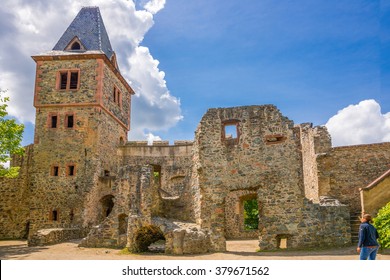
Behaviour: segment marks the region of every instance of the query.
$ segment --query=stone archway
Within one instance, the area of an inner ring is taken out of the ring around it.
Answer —
[[[132,247],[132,251],[135,252],[145,252],[150,250],[150,245],[158,241],[162,241],[161,244],[163,244],[165,250],[165,238],[163,233],[160,228],[154,225],[145,225],[140,228],[135,232],[134,237],[134,242]]]

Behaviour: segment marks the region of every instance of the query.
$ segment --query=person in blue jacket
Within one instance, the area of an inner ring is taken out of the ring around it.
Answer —
[[[375,260],[379,246],[377,240],[379,237],[378,233],[375,227],[371,224],[372,218],[370,214],[364,214],[361,220],[361,224],[359,230],[359,239],[357,248],[357,252],[360,253],[360,260]]]

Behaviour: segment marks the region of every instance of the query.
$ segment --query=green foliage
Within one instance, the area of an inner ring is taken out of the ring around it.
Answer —
[[[244,201],[244,226],[246,230],[249,230],[258,229],[258,222],[259,215],[258,204],[257,199],[250,199],[252,200],[248,200]]]
[[[382,248],[390,248],[390,202],[383,207],[379,210],[377,217],[373,219],[373,224],[376,228],[380,237],[379,240],[380,243]]]
[[[10,99],[7,97],[3,97],[4,91],[0,89],[0,166],[0,177],[17,177],[19,169],[15,167],[7,168],[3,167],[1,164],[8,162],[11,154],[22,155],[24,151],[23,147],[21,147],[21,143],[24,129],[24,124],[17,124],[15,120],[7,118],[7,103]]]
[[[148,225],[143,227],[138,231],[135,240],[136,238],[136,248],[132,248],[134,252],[144,252],[148,251],[148,246],[153,243],[159,240],[165,240],[165,238],[161,230],[157,227],[152,225]]]

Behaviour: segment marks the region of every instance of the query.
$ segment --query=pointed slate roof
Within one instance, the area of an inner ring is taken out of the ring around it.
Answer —
[[[81,42],[86,51],[102,51],[110,60],[114,52],[113,52],[110,41],[101,16],[100,11],[98,7],[83,7],[64,33],[55,46],[54,45],[53,51],[64,51],[68,46],[73,39],[76,38]]]

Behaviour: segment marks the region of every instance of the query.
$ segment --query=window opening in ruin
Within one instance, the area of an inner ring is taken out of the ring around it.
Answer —
[[[54,221],[58,221],[58,211],[57,210],[53,210],[51,214],[51,220]]]
[[[106,195],[108,196],[104,196],[100,201],[101,201],[102,209],[102,213],[104,218],[108,217],[112,211],[112,210],[114,206],[114,200],[113,202],[114,196],[110,195]]]
[[[77,42],[74,42],[71,47],[71,50],[80,50],[81,49],[81,45]]]
[[[104,175],[103,173],[104,177],[109,177],[110,175],[110,171],[108,170],[104,170]]]
[[[154,183],[158,185],[160,188],[161,186],[161,166],[159,165],[152,165],[153,167],[153,171]]]
[[[66,118],[66,127],[69,128],[73,128],[74,126],[74,115],[67,115]]]
[[[118,231],[119,235],[126,234],[127,230],[127,224],[128,218],[126,214],[122,214],[118,216]]]
[[[51,116],[51,128],[56,128],[57,127],[57,123],[58,117],[56,115],[52,115],[54,116]]]
[[[124,145],[124,141],[123,137],[120,137],[119,142],[120,145]]]
[[[286,141],[286,137],[282,135],[267,135],[265,138],[266,144],[275,144],[279,143],[284,142],[285,139]]]
[[[288,247],[288,235],[287,235],[281,234],[283,235],[277,235],[277,248],[280,249],[287,249]]]
[[[225,132],[225,139],[234,139],[238,138],[237,128],[237,124],[229,124],[224,126]]]
[[[52,166],[52,176],[59,176],[59,166]]]
[[[256,198],[245,200],[243,204],[244,212],[244,229],[247,230],[254,230],[258,229],[259,221],[259,209],[258,205],[257,196]]]
[[[68,168],[68,176],[74,176],[75,174],[75,165],[69,165]]]

